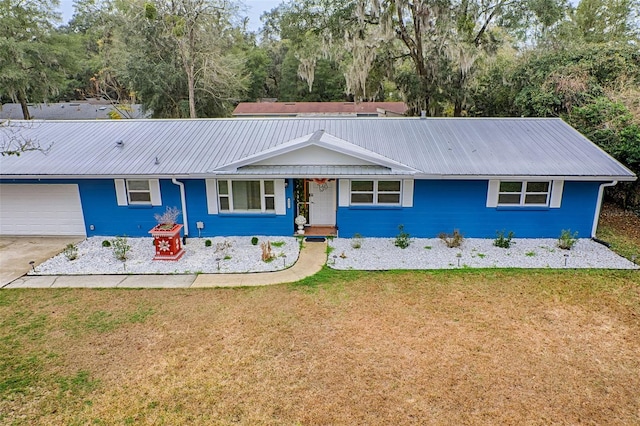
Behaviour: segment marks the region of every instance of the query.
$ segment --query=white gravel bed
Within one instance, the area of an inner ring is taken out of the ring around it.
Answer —
[[[127,238],[128,244],[131,248],[125,263],[115,258],[112,247],[106,248],[101,246],[104,240],[112,241],[114,237],[103,237],[97,236],[88,238],[77,245],[78,255],[76,259],[71,261],[62,253],[36,266],[30,275],[126,274],[174,274],[197,273],[235,273],[277,271],[290,267],[297,261],[299,253],[299,241],[293,237],[272,237],[258,236],[259,242],[255,246],[251,244],[251,237],[217,237],[209,238],[213,244],[209,247],[205,246],[206,238],[189,238],[185,247],[185,253],[182,258],[176,261],[160,260],[152,260],[155,254],[152,238]],[[272,253],[275,257],[271,262],[261,261],[261,242],[271,241]],[[283,242],[279,247],[273,246],[274,243]]]
[[[395,238],[361,238],[361,248],[352,248],[353,239],[337,238],[329,242],[332,249],[327,262],[329,267],[344,270],[348,269],[363,270],[481,268],[595,268],[618,269],[639,269],[632,262],[618,255],[603,245],[588,239],[579,239],[571,251],[558,248],[556,239],[513,239],[511,247],[507,249],[495,247],[492,239],[466,238],[460,248],[448,248],[441,239],[412,238],[410,246],[404,249],[394,246]]]

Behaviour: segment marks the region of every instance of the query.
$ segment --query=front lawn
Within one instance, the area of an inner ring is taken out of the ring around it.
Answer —
[[[0,424],[40,425],[59,424],[430,424],[546,424],[551,423],[640,424],[640,274],[636,271],[489,271],[373,272],[337,271],[326,269],[301,283],[260,288],[184,290],[92,290],[88,289],[4,290],[0,294]]]

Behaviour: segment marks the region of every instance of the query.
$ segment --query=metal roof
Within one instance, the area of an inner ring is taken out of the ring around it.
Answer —
[[[234,116],[274,116],[327,115],[345,115],[356,116],[360,114],[384,116],[386,114],[391,114],[394,116],[404,115],[408,109],[407,105],[403,102],[244,102],[238,104],[233,113]]]
[[[18,129],[19,136],[33,139],[43,147],[52,146],[48,154],[28,152],[21,155],[0,157],[0,177],[22,176],[79,176],[83,177],[118,176],[211,176],[224,167],[281,145],[321,130],[325,133],[415,170],[416,177],[435,178],[473,178],[542,176],[595,180],[600,179],[635,180],[634,174],[560,119],[502,118],[291,118],[248,119],[227,119],[51,121],[11,121],[9,125]],[[295,170],[290,166],[281,170],[283,177]],[[7,128],[0,130],[0,137],[6,137]]]
[[[112,105],[111,103],[103,101],[75,101],[73,102],[68,102],[44,104],[29,104],[28,109],[32,118],[42,120],[78,120],[111,119],[110,114],[117,114],[126,118],[148,118],[152,116],[150,111],[143,111],[141,104],[125,105]],[[23,114],[21,105],[16,103],[5,103],[0,109],[0,119],[23,119]]]

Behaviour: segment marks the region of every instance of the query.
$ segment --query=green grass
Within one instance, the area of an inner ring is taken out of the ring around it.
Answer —
[[[99,382],[98,380],[91,379],[89,371],[80,370],[74,376],[61,376],[56,379],[59,387],[59,396],[62,398],[70,395],[79,396],[86,394],[94,390],[98,386]]]
[[[627,319],[629,328],[640,318],[640,274],[634,271],[588,270],[544,270],[490,269],[359,271],[339,271],[324,266],[319,273],[295,283],[278,286],[227,289],[100,290],[72,289],[21,289],[0,291],[0,424],[47,424],[46,420],[59,419],[50,424],[125,424],[130,417],[133,424],[152,423],[167,415],[166,424],[184,424],[201,410],[202,404],[214,404],[226,395],[219,383],[233,383],[238,368],[254,365],[255,371],[246,377],[259,377],[258,382],[282,375],[294,358],[268,365],[278,368],[266,377],[264,361],[290,347],[289,336],[293,333],[292,343],[321,332],[316,349],[324,346],[368,318],[374,319],[392,330],[399,318],[415,320],[416,324],[437,314],[450,321],[446,326],[462,327],[470,319],[485,319],[487,303],[495,303],[509,309],[518,304],[524,323],[516,315],[514,326],[553,319],[554,310],[570,312],[586,310]],[[34,407],[30,418],[20,420],[3,407]],[[208,321],[213,317],[236,329],[232,332],[222,329],[209,335]],[[363,343],[357,334],[341,343],[344,348]],[[182,383],[183,374],[195,374],[201,366],[203,377]],[[224,415],[234,410],[228,399],[217,407]],[[261,336],[276,327],[275,333],[255,346],[253,336]],[[213,374],[216,378],[198,390],[192,385]],[[166,372],[148,367],[146,350],[153,356],[151,364],[170,369]],[[293,371],[306,370],[305,357],[295,356],[301,362]],[[292,418],[277,417],[277,423],[295,423]],[[358,349],[369,354],[369,349],[385,347],[373,345]],[[348,316],[356,307],[360,311],[349,321]],[[194,362],[208,356],[211,364]],[[146,374],[138,374],[142,365],[149,368]],[[105,401],[111,402],[110,408],[101,411]],[[340,377],[328,375],[330,383]],[[272,308],[276,300],[281,302],[276,310]],[[169,386],[178,386],[174,395]],[[261,392],[254,385],[250,392]],[[225,367],[217,370],[218,361]],[[300,394],[294,389],[291,398]],[[284,382],[282,389],[293,384]],[[117,380],[128,380],[125,386]],[[255,334],[246,334],[253,327]]]
[[[82,399],[99,385],[99,381],[92,378],[89,371],[79,370],[69,376],[59,369],[64,362],[64,357],[50,349],[50,342],[56,340],[56,333],[75,337],[110,333],[121,327],[136,324],[143,324],[156,310],[141,304],[132,309],[110,309],[107,302],[101,309],[93,310],[77,304],[73,290],[61,289],[45,294],[37,290],[8,290],[0,292],[0,343],[0,401],[9,401],[22,398],[30,398],[37,394],[37,389],[57,389],[58,397],[63,405],[67,404],[68,397]],[[4,415],[0,414],[0,424]]]
[[[271,246],[274,247],[278,248],[283,246],[287,243],[283,241],[274,241],[276,242],[271,242]]]
[[[614,228],[605,225],[601,225],[598,230],[598,238],[611,244],[611,249],[620,255],[632,261],[632,256],[636,256],[636,263],[640,264],[640,244],[637,243],[632,239],[621,233],[617,232]]]

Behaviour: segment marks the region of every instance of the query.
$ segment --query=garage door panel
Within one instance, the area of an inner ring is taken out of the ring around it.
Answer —
[[[85,227],[78,186],[74,184],[0,184],[0,234],[9,235],[86,235]]]

